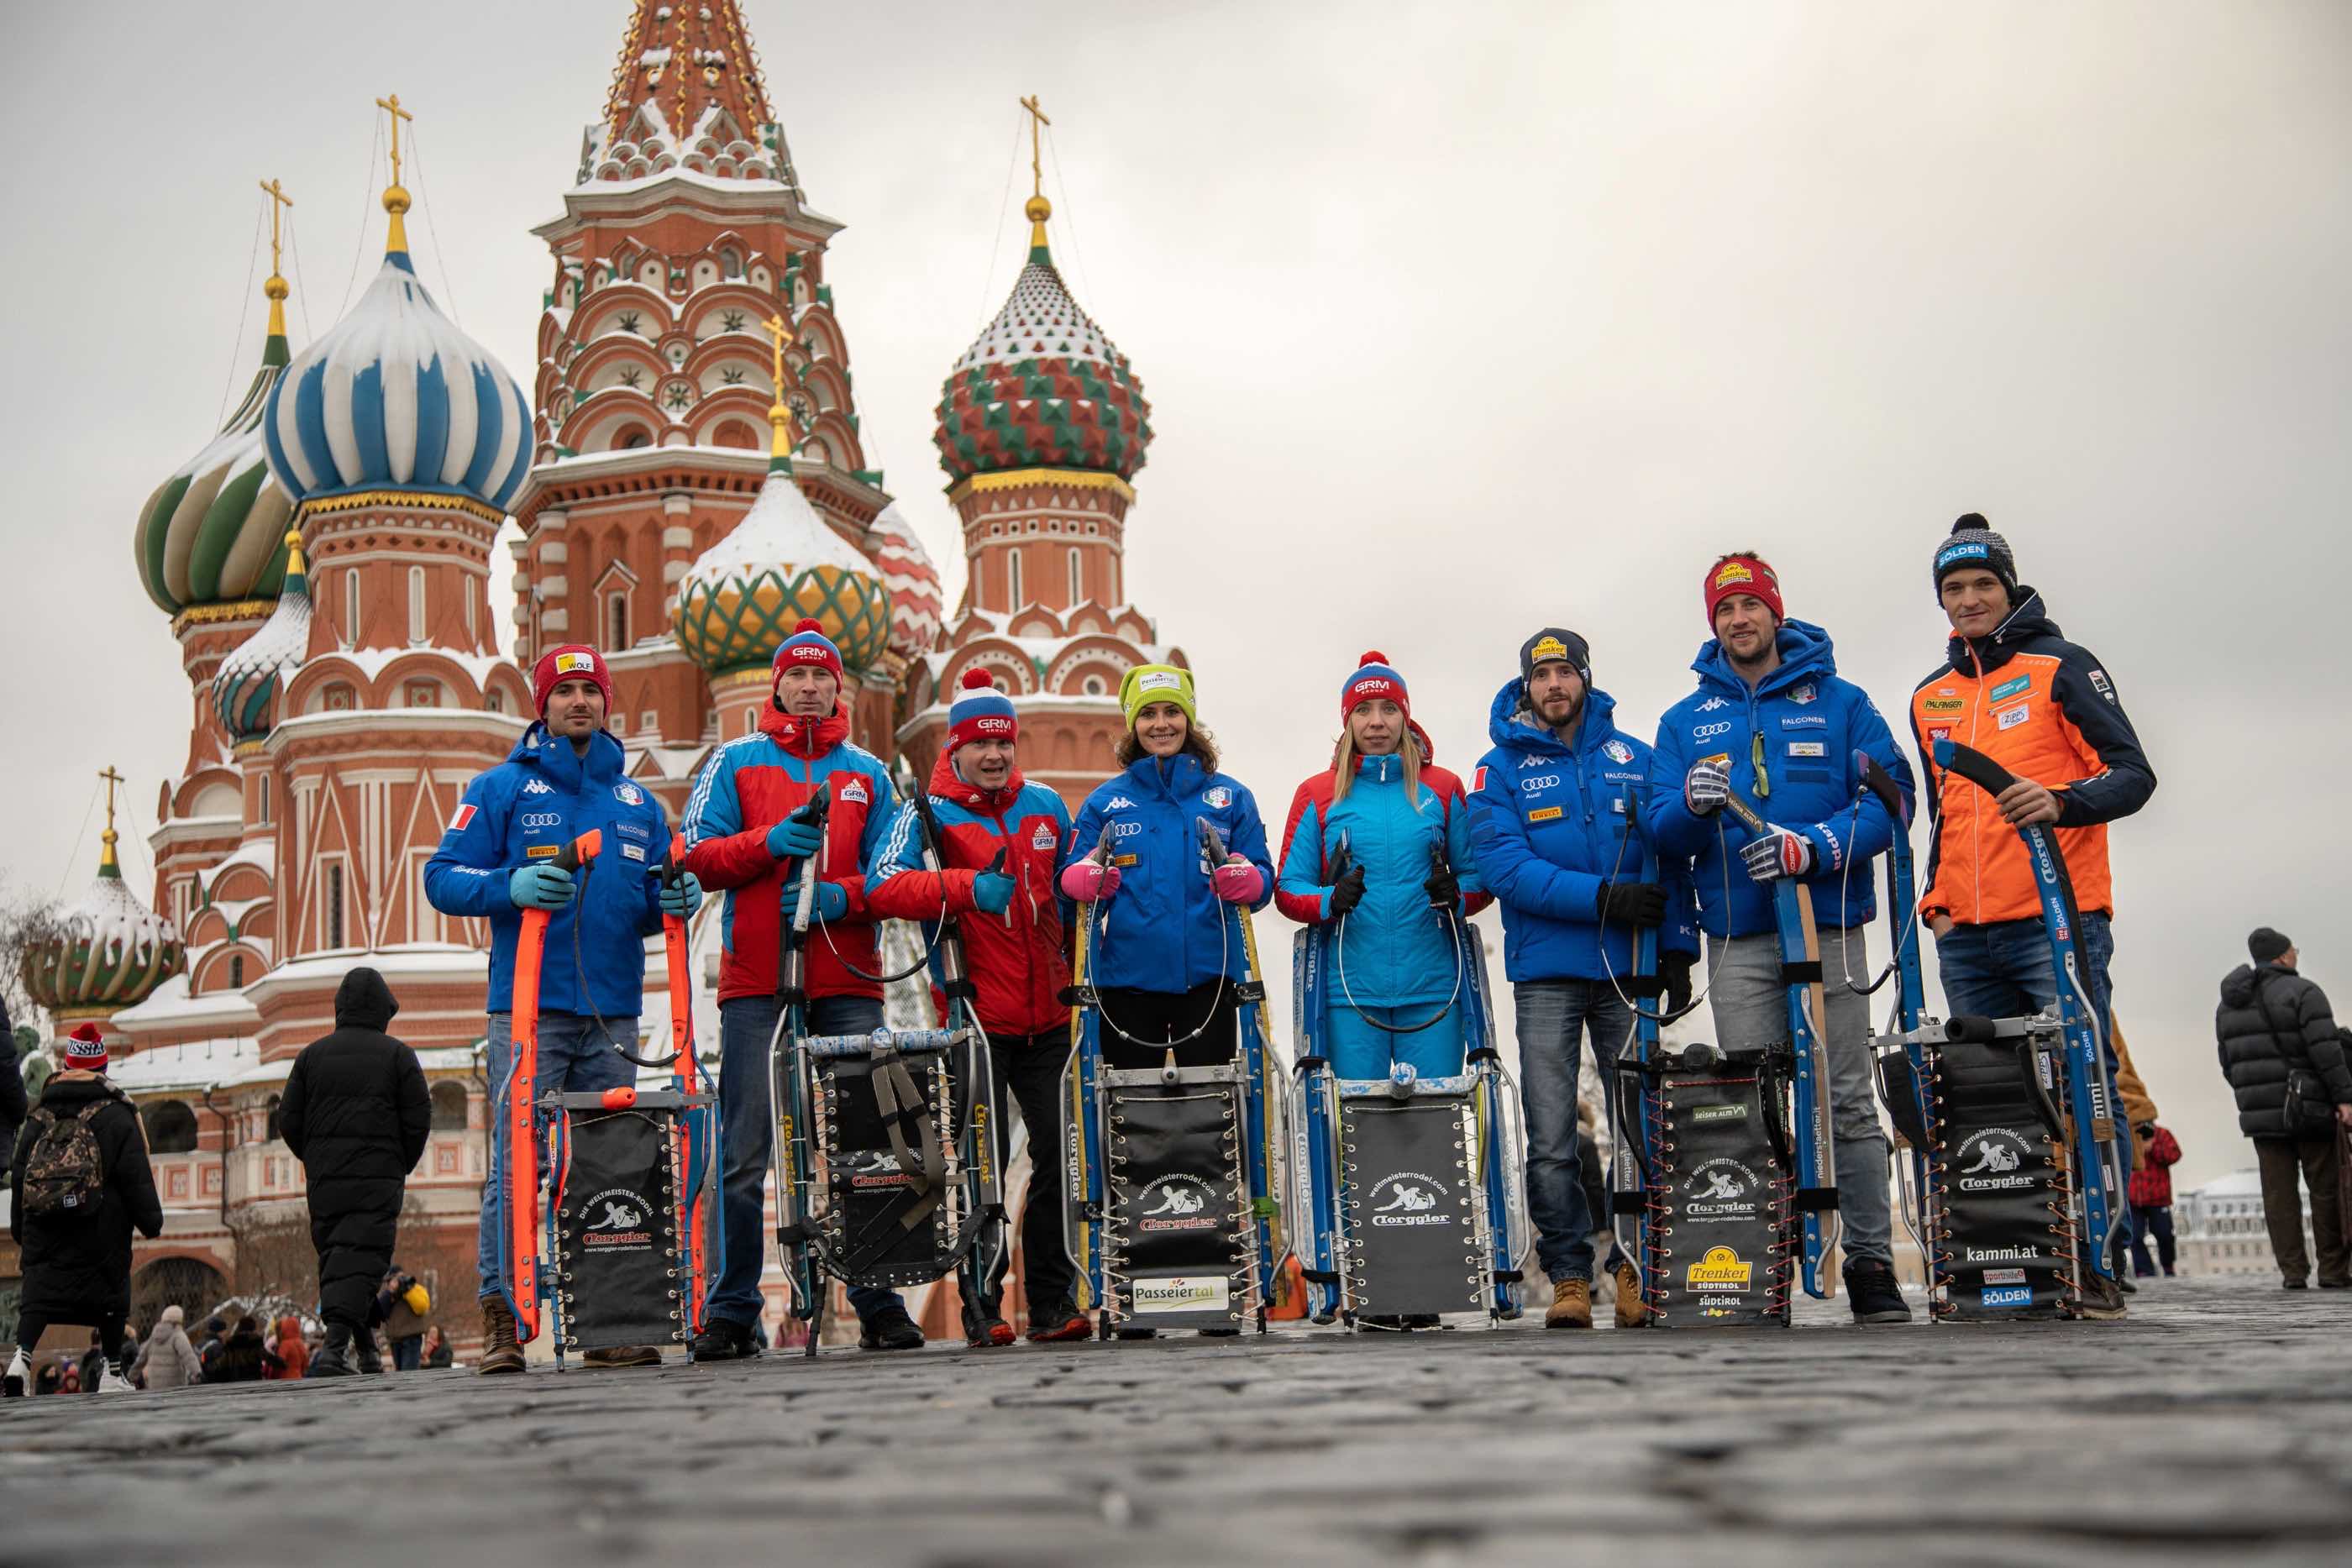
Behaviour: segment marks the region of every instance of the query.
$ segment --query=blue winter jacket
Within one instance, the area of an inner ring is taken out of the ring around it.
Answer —
[[[624,750],[609,734],[598,731],[584,756],[535,722],[502,764],[474,778],[423,874],[428,902],[444,915],[488,918],[492,937],[487,1011],[509,1013],[515,950],[523,915],[508,894],[510,874],[523,865],[553,856],[562,845],[592,828],[603,830],[599,857],[574,873],[575,896],[572,905],[551,914],[539,1001],[541,1010],[632,1019],[641,1011],[646,965],[643,939],[661,929],[657,871],[669,851],[666,813],[649,792],[623,777]],[[579,927],[579,954],[573,958],[574,924]]]
[[[1326,873],[1345,834],[1349,859],[1366,872],[1363,897],[1338,932],[1349,994],[1359,1006],[1391,1007],[1441,1001],[1454,994],[1460,975],[1456,936],[1431,907],[1424,886],[1433,871],[1432,849],[1443,846],[1468,910],[1482,904],[1465,802],[1451,775],[1441,769],[1423,769],[1418,801],[1407,800],[1400,755],[1357,758],[1357,774],[1346,797],[1332,800],[1328,773],[1307,781],[1289,828],[1277,896],[1286,914],[1318,923],[1329,919],[1331,883]]]
[[[1649,777],[1648,748],[1613,726],[1613,698],[1596,688],[1588,692],[1573,742],[1565,742],[1528,711],[1523,681],[1514,678],[1498,692],[1490,709],[1489,735],[1495,744],[1474,774],[1470,800],[1473,842],[1485,888],[1502,904],[1507,977],[1511,981],[1621,979],[1633,972],[1633,932],[1619,923],[1607,927],[1605,956],[1598,906],[1603,882],[1639,882],[1644,850],[1638,833],[1639,800]],[[1660,880],[1668,892],[1668,913],[1660,931],[1661,951],[1696,954],[1698,946],[1689,881],[1673,857],[1664,857]]]
[[[1177,995],[1223,976],[1237,979],[1247,975],[1247,956],[1240,932],[1213,890],[1195,823],[1204,818],[1213,824],[1230,852],[1243,856],[1257,868],[1265,885],[1252,908],[1263,908],[1272,896],[1275,878],[1257,803],[1248,789],[1224,773],[1207,774],[1190,752],[1164,760],[1148,755],[1099,786],[1082,805],[1056,872],[1093,852],[1108,826],[1112,859],[1123,879],[1106,911],[1082,906],[1078,917],[1095,919],[1090,958],[1095,984]]]
[[[1891,848],[1895,825],[1877,799],[1863,788],[1852,754],[1865,750],[1894,777],[1909,809],[1915,777],[1884,718],[1862,689],[1836,676],[1832,640],[1820,627],[1790,619],[1777,633],[1781,664],[1751,692],[1714,639],[1704,644],[1694,663],[1699,688],[1663,716],[1652,762],[1649,820],[1662,851],[1692,858],[1702,926],[1710,936],[1745,936],[1777,929],[1771,890],[1751,879],[1737,856],[1749,834],[1727,811],[1699,819],[1685,805],[1683,786],[1689,767],[1702,758],[1719,758],[1729,766],[1732,782],[1769,821],[1802,833],[1812,844],[1815,867],[1801,880],[1811,888],[1818,924],[1833,927],[1860,926],[1875,915],[1871,859]]]

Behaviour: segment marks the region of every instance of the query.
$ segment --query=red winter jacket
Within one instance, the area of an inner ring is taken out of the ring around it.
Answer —
[[[2180,1149],[2172,1133],[2159,1125],[2154,1128],[2152,1139],[2138,1151],[2138,1162],[2129,1179],[2128,1199],[2134,1208],[2170,1207],[2173,1200],[2169,1168],[2180,1159]]]
[[[1036,1035],[1066,1029],[1071,1014],[1060,993],[1069,982],[1067,908],[1056,889],[1055,867],[1071,821],[1066,804],[1051,788],[1025,782],[1016,768],[1003,790],[986,792],[962,780],[943,754],[936,763],[927,789],[941,833],[941,872],[924,870],[921,823],[912,801],[898,806],[867,882],[867,906],[878,916],[920,921],[933,937],[943,909],[959,915],[978,1018],[992,1036]],[[974,880],[1002,850],[1007,857],[1003,871],[1019,884],[1005,915],[977,912],[972,901]]]
[[[874,915],[867,907],[864,871],[891,815],[894,798],[887,769],[877,757],[845,741],[849,725],[845,708],[814,722],[783,714],[772,701],[761,710],[759,731],[722,746],[705,765],[680,824],[686,850],[681,864],[709,890],[726,892],[719,1000],[773,994],[777,982],[780,903],[786,867],[767,852],[767,832],[829,782],[831,799],[819,878],[841,886],[847,897],[846,915],[808,933],[808,991],[812,998],[843,996],[880,997],[880,985],[852,973],[849,965],[872,975],[881,972]]]

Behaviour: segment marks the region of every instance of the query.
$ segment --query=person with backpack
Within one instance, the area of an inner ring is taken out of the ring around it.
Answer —
[[[96,1024],[84,1022],[63,1043],[64,1067],[48,1078],[20,1136],[12,1166],[10,1233],[20,1248],[22,1287],[16,1352],[0,1381],[0,1391],[12,1397],[24,1393],[32,1351],[49,1323],[94,1324],[106,1359],[100,1392],[131,1391],[121,1360],[131,1291],[132,1230],[152,1239],[163,1229],[163,1215],[136,1109],[105,1076],[109,1050]]]
[[[321,1309],[328,1337],[309,1375],[324,1377],[382,1370],[370,1323],[374,1295],[390,1265],[407,1174],[423,1155],[431,1125],[429,1092],[415,1051],[383,1032],[400,1006],[378,970],[362,966],[348,971],[336,991],[335,1030],[304,1048],[290,1069],[279,1106],[280,1133],[289,1148],[305,1165],[312,1239],[318,1251]]]
[[[2352,1125],[2352,1051],[2322,988],[2298,972],[2299,952],[2286,936],[2263,926],[2247,939],[2251,963],[2239,966],[2222,981],[2216,1019],[2220,1062],[2235,1097],[2241,1131],[2255,1145],[2266,1226],[2284,1290],[2306,1289],[2311,1262],[2305,1243],[2298,1179],[2309,1188],[2320,1289],[2352,1288],[2352,1256],[2348,1256],[2340,1202],[2336,1124]]]
[[[249,1313],[241,1316],[204,1373],[204,1381],[207,1385],[262,1381],[268,1374],[265,1343],[258,1321]]]
[[[2176,1240],[2171,1214],[2172,1194],[2170,1169],[2182,1155],[2173,1133],[2153,1121],[2135,1123],[2135,1134],[2138,1141],[2137,1156],[2128,1185],[2131,1217],[2130,1251],[2136,1276],[2142,1278],[2155,1277],[2160,1260],[2162,1276],[2173,1277],[2176,1271]],[[2153,1238],[2155,1256],[2150,1256],[2149,1244]]]

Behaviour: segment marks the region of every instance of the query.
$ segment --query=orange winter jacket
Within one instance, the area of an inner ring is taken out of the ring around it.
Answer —
[[[1987,638],[1950,640],[1947,663],[1915,689],[1911,714],[1932,832],[1927,884],[1918,907],[1924,923],[1942,914],[1965,925],[2039,917],[2041,902],[2022,838],[1976,785],[1934,767],[1933,742],[1945,737],[1983,752],[2018,777],[2053,789],[2062,806],[2057,835],[2080,910],[2114,913],[2105,823],[2137,810],[2154,791],[2156,779],[2109,677],[2087,651],[2063,639],[2031,588],[2020,588],[2021,608]]]

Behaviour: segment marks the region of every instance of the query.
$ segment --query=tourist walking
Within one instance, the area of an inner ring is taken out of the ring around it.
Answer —
[[[2222,981],[2216,1021],[2220,1062],[2237,1103],[2240,1129],[2255,1145],[2269,1239],[2286,1290],[2305,1289],[2310,1276],[2298,1180],[2308,1189],[2321,1289],[2352,1287],[2341,1202],[2337,1124],[2352,1126],[2352,1059],[2324,991],[2298,971],[2299,951],[2283,933],[2263,926],[2247,938],[2251,962],[2237,967]]]
[[[184,1330],[183,1308],[177,1304],[166,1305],[142,1346],[132,1367],[133,1380],[151,1391],[191,1385],[201,1381],[202,1366]]]
[[[2176,1240],[2171,1213],[2172,1193],[2170,1168],[2180,1159],[2180,1147],[2171,1132],[2153,1121],[2136,1124],[2137,1156],[2127,1189],[2132,1213],[2131,1255],[2136,1277],[2151,1278],[2160,1271],[2165,1278],[2175,1275]],[[2148,1244],[2152,1238],[2156,1254],[2152,1259]]]

